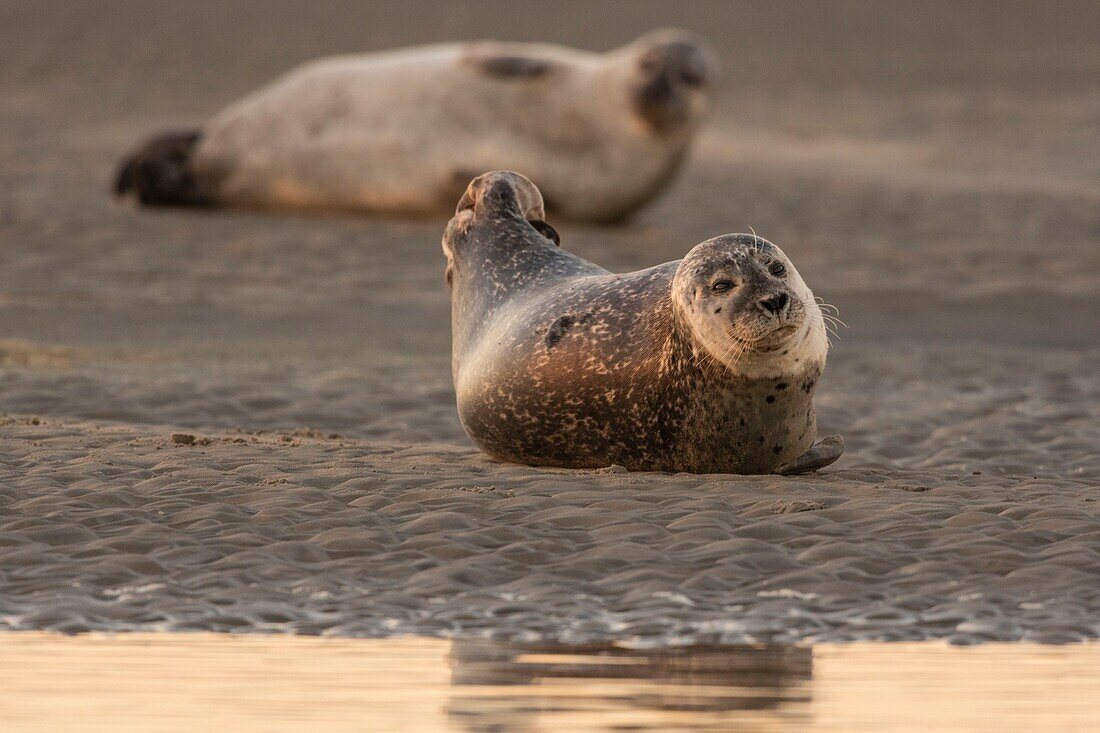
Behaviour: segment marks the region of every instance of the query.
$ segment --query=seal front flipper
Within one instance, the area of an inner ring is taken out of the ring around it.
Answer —
[[[842,455],[844,448],[844,442],[842,437],[838,435],[826,437],[811,447],[806,453],[792,461],[775,469],[773,473],[781,475],[795,475],[815,471],[834,463]]]

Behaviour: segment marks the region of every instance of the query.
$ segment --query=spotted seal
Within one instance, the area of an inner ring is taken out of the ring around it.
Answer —
[[[839,458],[844,444],[835,436],[815,445],[816,423],[813,395],[825,365],[828,342],[822,315],[813,295],[785,254],[773,244],[754,235],[726,234],[695,245],[684,259],[625,274],[614,274],[562,249],[556,231],[546,222],[543,199],[533,183],[515,172],[494,172],[480,176],[469,185],[442,237],[452,304],[452,366],[459,415],[466,432],[481,449],[498,459],[535,465],[588,468],[618,464],[632,470],[747,473],[796,473],[824,467]]]
[[[627,46],[600,54],[547,45],[488,42],[439,45],[323,59],[308,63],[221,111],[198,130],[181,130],[157,136],[126,157],[117,174],[114,191],[149,205],[220,206],[371,211],[404,214],[446,213],[474,175],[497,168],[519,169],[542,186],[549,206],[557,215],[575,220],[610,221],[624,218],[665,189],[680,166],[708,103],[708,82],[714,63],[704,44],[683,31],[661,30],[645,35]]]

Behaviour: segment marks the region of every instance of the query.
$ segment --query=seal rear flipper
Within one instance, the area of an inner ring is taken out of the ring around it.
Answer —
[[[528,178],[513,171],[492,171],[482,174],[470,181],[456,207],[456,217],[464,211],[472,211],[477,215],[497,217],[510,213],[528,221],[545,220],[545,208],[541,193],[535,184]]]
[[[838,435],[826,437],[811,447],[806,453],[792,461],[775,469],[773,473],[781,475],[795,475],[815,471],[832,464],[842,455],[844,448],[844,442],[842,437]]]
[[[192,160],[194,151],[201,138],[201,131],[171,131],[152,138],[124,159],[117,172],[114,185],[115,195],[122,197],[132,193],[143,206],[207,206],[213,204],[213,197],[194,170]]]

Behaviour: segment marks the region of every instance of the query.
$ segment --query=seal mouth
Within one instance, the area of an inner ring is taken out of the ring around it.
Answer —
[[[748,337],[734,333],[730,333],[731,340],[748,350],[764,353],[773,352],[788,346],[801,330],[804,322],[800,320],[796,322],[789,322],[770,328],[765,332]]]

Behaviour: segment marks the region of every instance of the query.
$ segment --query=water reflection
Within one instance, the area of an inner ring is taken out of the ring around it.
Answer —
[[[829,645],[812,647],[693,647],[659,650],[632,650],[613,646],[561,647],[417,638],[361,639],[250,635],[151,633],[62,635],[33,632],[0,633],[0,731],[115,733],[119,731],[377,731],[381,733],[537,733],[760,731],[997,731],[1015,730],[1100,731],[1100,644],[1048,646],[1018,643],[959,648],[937,642]]]
[[[792,726],[809,718],[813,651],[805,647],[764,646],[692,647],[652,650],[627,649],[610,645],[564,648],[553,646],[493,643],[484,641],[456,641],[450,654],[452,695],[446,712],[456,728],[472,732],[586,730],[727,730],[734,718]],[[769,710],[772,715],[756,715]]]

